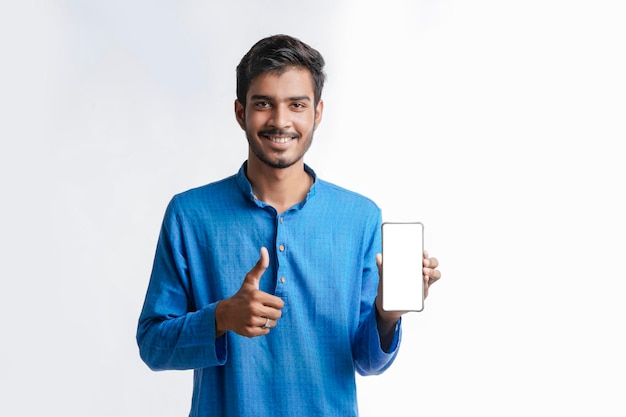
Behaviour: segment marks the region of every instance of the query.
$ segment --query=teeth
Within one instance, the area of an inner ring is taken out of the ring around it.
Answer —
[[[270,140],[276,143],[278,143],[282,144],[287,143],[290,139],[291,141],[291,137],[269,137]]]

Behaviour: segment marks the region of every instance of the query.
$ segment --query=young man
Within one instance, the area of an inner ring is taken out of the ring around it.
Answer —
[[[317,51],[293,37],[281,35],[265,38],[254,45],[237,66],[237,97],[234,113],[249,142],[248,158],[235,176],[174,196],[167,209],[158,242],[153,269],[136,336],[142,358],[152,370],[194,369],[194,387],[190,416],[357,416],[355,371],[365,375],[382,373],[393,361],[400,345],[400,313],[385,312],[381,307],[378,291],[381,243],[381,212],[371,200],[319,179],[303,160],[323,113],[324,60]],[[426,288],[440,277],[437,260],[424,255],[423,271]]]

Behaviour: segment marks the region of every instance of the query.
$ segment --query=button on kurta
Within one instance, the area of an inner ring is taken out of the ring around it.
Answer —
[[[281,277],[280,279],[281,283],[285,283],[285,277]]]
[[[279,249],[282,253],[285,249],[284,244],[283,246],[282,243],[279,247]]]

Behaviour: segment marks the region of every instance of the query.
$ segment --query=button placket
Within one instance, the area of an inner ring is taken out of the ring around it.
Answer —
[[[284,292],[285,288],[284,284],[288,281],[285,273],[287,262],[283,260],[285,260],[286,250],[286,246],[284,240],[284,218],[281,214],[278,218],[276,241],[277,245],[278,267],[277,273],[278,281],[278,286],[277,290],[283,292]]]

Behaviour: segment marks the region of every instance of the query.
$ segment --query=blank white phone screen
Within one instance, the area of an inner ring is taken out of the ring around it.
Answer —
[[[423,293],[423,224],[418,222],[400,223],[385,222],[382,226],[382,292],[383,310],[388,311],[422,311],[424,306]]]

